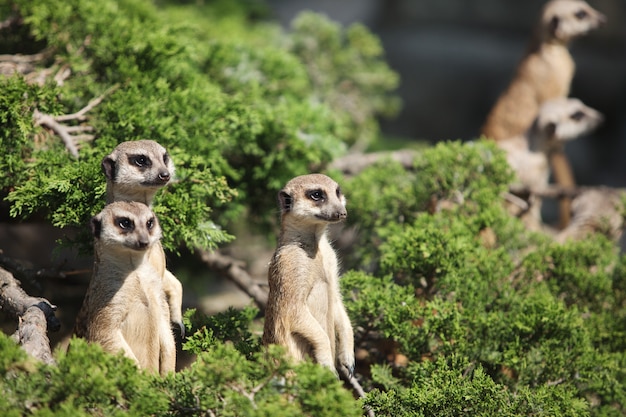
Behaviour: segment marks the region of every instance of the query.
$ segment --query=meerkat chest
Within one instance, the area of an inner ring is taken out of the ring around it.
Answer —
[[[546,45],[541,49],[536,66],[536,79],[540,81],[542,87],[538,91],[543,101],[556,97],[564,97],[568,95],[575,68],[574,62],[569,52],[566,47],[559,45]]]
[[[530,187],[547,185],[549,177],[549,167],[547,158],[545,154],[541,152],[533,152],[528,150],[509,155],[508,160],[516,173],[519,181],[523,184]]]

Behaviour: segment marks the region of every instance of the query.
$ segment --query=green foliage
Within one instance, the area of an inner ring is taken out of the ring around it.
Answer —
[[[120,141],[147,138],[156,140],[169,150],[177,167],[178,182],[160,194],[155,208],[162,221],[165,249],[177,251],[182,245],[192,248],[213,248],[232,239],[224,228],[248,212],[251,224],[265,228],[275,220],[273,195],[293,176],[322,168],[356,138],[347,133],[359,125],[375,126],[375,117],[394,100],[390,92],[396,87],[397,77],[385,64],[378,40],[363,27],[352,27],[344,35],[337,25],[336,36],[342,39],[332,50],[309,51],[305,58],[290,46],[305,37],[313,42],[326,36],[315,28],[336,25],[320,15],[306,15],[306,24],[286,34],[278,26],[253,19],[262,9],[243,3],[213,2],[209,4],[161,5],[160,9],[147,0],[106,1],[72,0],[59,5],[55,0],[11,0],[31,35],[26,39],[14,39],[24,45],[43,45],[55,58],[38,63],[37,72],[51,65],[54,71],[64,65],[73,71],[62,85],[31,86],[21,76],[3,77],[0,117],[5,128],[0,139],[7,152],[0,157],[0,166],[6,174],[1,187],[8,195],[12,216],[27,218],[38,213],[60,227],[83,226],[101,207],[104,178],[99,172],[100,160]],[[34,109],[54,115],[77,112],[92,99],[103,94],[104,100],[89,112],[86,124],[94,127],[96,140],[81,147],[79,160],[74,162],[63,148],[60,139],[31,125]],[[344,65],[325,69],[329,82],[317,83],[311,68],[311,60],[331,59]],[[351,113],[355,106],[337,106],[338,101],[359,96],[358,115]],[[344,84],[351,81],[350,89],[329,94],[331,84]],[[85,245],[91,240],[86,232],[79,238]],[[44,144],[32,141],[36,133]],[[12,38],[8,35],[1,40],[9,44]]]
[[[0,334],[0,414],[5,415],[154,415],[347,416],[363,414],[362,404],[371,406],[378,416],[617,416],[626,413],[626,259],[613,243],[600,236],[561,245],[541,234],[529,232],[503,209],[502,198],[513,176],[501,151],[491,142],[479,141],[470,143],[447,142],[419,151],[411,171],[390,160],[375,164],[353,178],[339,179],[349,202],[349,226],[357,231],[356,241],[346,251],[342,291],[355,331],[356,348],[369,354],[357,363],[358,376],[369,392],[364,400],[356,400],[328,370],[311,363],[289,364],[281,348],[260,346],[258,311],[251,307],[208,316],[189,310],[184,317],[189,336],[182,346],[197,358],[188,368],[164,377],[142,373],[126,358],[105,354],[97,347],[73,339],[68,352],[56,352],[57,365],[34,364],[8,337]],[[21,75],[0,77],[0,146],[1,192],[10,206],[11,215],[25,220],[43,217],[58,227],[79,227],[85,230],[76,243],[88,246],[87,220],[103,206],[105,189],[99,162],[119,141],[152,138],[167,147],[177,167],[177,180],[158,194],[154,207],[165,233],[164,245],[168,250],[214,248],[232,239],[228,229],[247,215],[246,222],[264,230],[275,220],[275,194],[292,176],[322,170],[349,147],[369,146],[378,137],[377,117],[395,113],[399,101],[391,93],[399,81],[384,61],[381,43],[360,24],[345,29],[319,15],[304,12],[287,31],[262,19],[264,7],[244,1],[186,2],[135,0],[68,0],[12,0],[0,9],[20,12],[24,25],[0,32],[0,45],[8,51],[49,51],[51,56],[37,63],[35,70],[71,68],[71,76],[58,86],[51,79],[40,85]],[[74,113],[98,95],[104,98],[81,123],[94,127],[95,141],[83,144],[77,160],[71,158],[58,137],[32,123],[34,110],[54,115]]]
[[[355,326],[356,345],[371,352],[395,344],[397,353],[406,357],[405,364],[395,362],[392,356],[370,355],[371,386],[379,387],[368,394],[366,401],[378,415],[455,416],[461,415],[562,416],[588,415],[592,416],[621,415],[626,407],[624,361],[624,260],[614,243],[601,236],[561,245],[527,230],[504,211],[502,196],[511,175],[499,151],[485,141],[467,144],[451,142],[427,149],[416,156],[415,171],[405,172],[399,165],[385,161],[344,182],[351,221],[362,235],[351,258],[351,266],[368,272],[349,271],[341,278],[347,308]]]

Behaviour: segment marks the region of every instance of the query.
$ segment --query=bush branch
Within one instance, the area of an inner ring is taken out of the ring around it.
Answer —
[[[86,113],[102,102],[104,98],[119,88],[119,84],[117,84],[107,90],[100,96],[92,100],[84,107],[76,113],[54,116],[40,112],[36,108],[33,113],[33,118],[35,126],[42,126],[51,130],[63,140],[65,146],[73,157],[79,158],[77,143],[83,141],[91,140],[95,137],[92,135],[72,135],[72,133],[93,131],[93,127],[89,126],[67,126],[62,123],[73,121],[83,122],[87,119]]]
[[[245,269],[243,261],[238,260],[218,252],[199,251],[201,260],[211,269],[218,272],[233,282],[242,290],[251,297],[259,308],[262,314],[265,310],[267,303],[268,295],[268,291],[261,287],[250,275]]]
[[[33,297],[26,294],[12,274],[0,267],[0,310],[18,319],[18,327],[13,337],[28,354],[45,363],[50,364],[54,363],[47,331],[59,331],[60,323],[54,314],[56,307],[43,298]]]

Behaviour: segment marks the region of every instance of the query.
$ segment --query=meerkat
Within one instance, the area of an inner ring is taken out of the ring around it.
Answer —
[[[289,356],[297,362],[311,358],[317,363],[328,368],[337,375],[346,371],[351,375],[354,369],[354,343],[352,326],[344,306],[340,292],[338,259],[327,235],[327,228],[331,224],[340,222],[347,218],[346,200],[337,183],[323,174],[310,174],[296,177],[289,181],[279,193],[278,198],[281,214],[281,227],[277,247],[270,263],[268,274],[269,292],[262,340],[264,345],[277,344],[285,347]]]
[[[540,20],[526,53],[518,65],[516,72],[506,91],[501,95],[487,117],[482,129],[483,136],[498,141],[524,134],[536,116],[541,104],[550,99],[568,96],[576,65],[567,47],[572,40],[586,34],[606,21],[605,16],[581,0],[551,0],[543,7]],[[563,152],[552,152],[549,158],[558,184],[562,186],[575,186],[574,177],[568,160]],[[560,210],[561,226],[565,226],[569,219],[569,199],[562,199]]]
[[[603,118],[601,113],[583,104],[580,100],[573,98],[557,98],[545,102],[540,108],[537,116],[525,134],[497,142],[499,147],[506,152],[507,160],[513,169],[519,182],[530,190],[539,189],[548,185],[550,176],[549,153],[557,151],[561,152],[565,142],[590,132],[602,122]],[[533,228],[538,229],[541,223],[541,202],[539,198],[531,197],[527,224]]]
[[[106,196],[107,203],[118,201],[138,201],[151,207],[155,194],[170,181],[174,174],[175,170],[174,164],[165,148],[153,140],[139,140],[120,143],[110,154],[103,158],[102,169],[107,181]],[[182,336],[184,336],[185,329],[182,320],[182,284],[166,267],[165,255],[161,243],[157,242],[150,250],[148,255],[150,262],[163,277],[163,287],[167,297],[171,320],[177,325]]]
[[[610,239],[616,242],[620,240],[623,232],[624,224],[624,207],[622,202],[623,192],[621,191],[607,188],[593,189],[584,191],[572,200],[572,221],[566,228],[558,232],[555,238],[557,241],[562,243],[568,240],[579,240],[584,238],[593,233],[601,233]]]
[[[154,214],[146,204],[135,202],[115,202],[108,205],[90,221],[94,239],[95,262],[93,274],[81,312],[85,317],[83,329],[76,329],[89,341],[99,343],[105,351],[112,353],[122,352],[140,367],[163,375],[175,370],[176,354],[175,340],[170,324],[169,312],[162,287],[162,277],[148,260],[150,249],[160,241],[161,230]]]

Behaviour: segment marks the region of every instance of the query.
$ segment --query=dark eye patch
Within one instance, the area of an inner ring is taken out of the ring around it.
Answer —
[[[140,168],[146,168],[151,166],[152,165],[152,161],[151,160],[148,156],[144,155],[133,155],[129,156],[129,162],[134,165]]]
[[[155,223],[155,219],[154,218],[150,218],[147,222],[146,225],[148,230],[152,230],[153,228]]]
[[[585,113],[579,110],[570,115],[570,119],[577,121],[578,121],[582,120],[585,116]]]
[[[317,202],[318,201],[323,201],[326,197],[325,192],[319,189],[315,189],[317,190],[312,190],[307,192],[307,196],[312,200]]]
[[[165,165],[167,165],[169,161],[170,157],[169,159],[169,154],[167,153],[166,152],[163,156],[163,161]]]
[[[581,9],[574,14],[577,19],[580,20],[586,19],[589,15],[589,14],[586,10],[582,9]]]
[[[130,232],[134,230],[134,224],[132,220],[127,217],[116,217],[115,220],[116,225],[121,229],[126,232]]]

